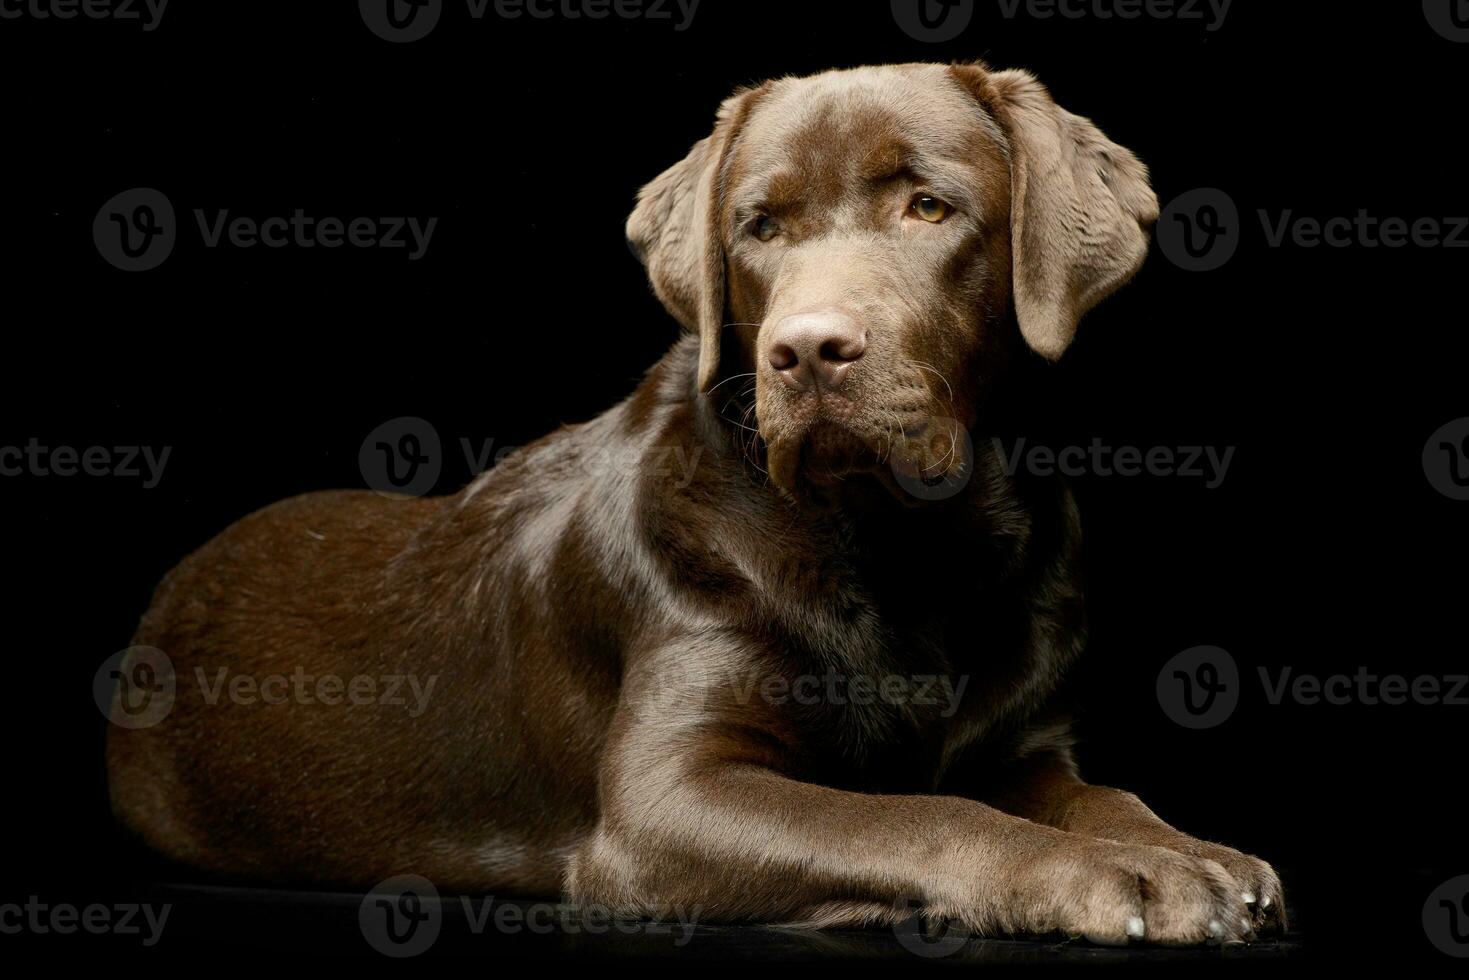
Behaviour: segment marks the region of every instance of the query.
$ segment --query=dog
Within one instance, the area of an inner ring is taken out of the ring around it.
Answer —
[[[1062,934],[1104,943],[1233,943],[1286,928],[1281,881],[1264,860],[1175,831],[1132,794],[1082,781],[1058,687],[1085,644],[1077,510],[1064,485],[1006,470],[977,433],[1004,415],[1006,377],[1061,356],[1084,314],[1137,272],[1158,210],[1145,166],[1086,119],[1062,109],[1029,73],[970,64],[897,64],[786,78],[739,90],[721,105],[711,134],[642,190],[626,231],[659,299],[687,331],[624,403],[517,452],[451,497],[395,497],[367,490],[305,494],[247,516],[183,561],[159,586],[134,643],[161,651],[177,685],[166,719],[150,727],[109,726],[110,795],[118,818],[162,854],[217,876],[360,886],[409,871],[451,890],[547,893],[647,917],[698,906],[705,921],[847,926],[892,923],[915,910],[990,935]],[[376,702],[218,697],[226,679],[335,678],[340,694],[358,679],[407,675],[437,682],[418,714]],[[671,452],[698,463],[678,482],[658,462]]]

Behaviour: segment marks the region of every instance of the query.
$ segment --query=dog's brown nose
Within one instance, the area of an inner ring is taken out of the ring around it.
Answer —
[[[861,358],[867,349],[865,331],[853,317],[839,310],[822,310],[786,316],[777,322],[771,333],[767,356],[770,364],[789,387],[803,391],[815,388],[833,390],[843,385],[852,363]]]

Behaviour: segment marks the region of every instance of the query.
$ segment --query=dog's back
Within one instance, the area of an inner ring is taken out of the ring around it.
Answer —
[[[566,429],[523,450],[456,496],[437,498],[391,497],[368,491],[320,492],[286,500],[244,518],[187,558],[163,580],[133,642],[163,652],[174,675],[174,703],[161,723],[141,728],[109,727],[108,762],[113,806],[122,821],[161,853],[204,870],[276,880],[369,884],[409,867],[446,886],[556,891],[568,847],[590,823],[594,750],[616,697],[615,666],[598,669],[593,638],[557,630],[583,590],[552,584],[587,571],[558,555],[554,543],[573,521],[578,481],[547,471],[571,466],[592,439],[583,429]],[[522,629],[529,618],[544,621],[544,630]]]

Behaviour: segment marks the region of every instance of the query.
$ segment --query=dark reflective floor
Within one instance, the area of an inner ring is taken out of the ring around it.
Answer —
[[[1085,963],[1118,965],[1150,963],[1197,967],[1241,961],[1279,961],[1302,953],[1300,936],[1223,948],[1173,949],[1144,946],[1104,948],[1081,941],[1027,941],[977,938],[952,931],[935,935],[921,933],[916,920],[890,929],[819,931],[699,924],[694,915],[659,923],[618,920],[552,902],[453,895],[430,898],[185,885],[147,885],[136,889],[136,900],[171,906],[167,929],[174,948],[245,949],[393,957],[490,956],[508,961],[603,960],[695,961],[708,966],[746,962],[817,962],[886,964],[890,969],[924,965]]]

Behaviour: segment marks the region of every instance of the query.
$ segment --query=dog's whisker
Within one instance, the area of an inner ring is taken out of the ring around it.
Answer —
[[[713,386],[708,390],[707,394],[711,394],[720,387],[729,382],[737,379],[756,376],[756,372],[749,372],[729,376]]]
[[[938,369],[928,362],[916,359],[910,359],[910,363],[922,370],[927,371],[935,375],[945,384],[948,395],[948,400],[952,409],[954,399],[954,395],[952,386],[946,377]]]
[[[731,396],[721,407],[720,412],[721,417],[727,418],[724,413],[728,409],[729,405],[746,398],[754,393],[756,385],[752,382],[749,386],[736,394]]]
[[[752,402],[745,409],[739,422],[733,423],[746,432],[751,433],[748,437],[741,435],[739,439],[741,456],[756,469],[768,476],[768,472],[759,465],[757,454],[760,436],[758,426],[751,426],[746,424],[755,412],[757,406]],[[753,390],[753,383],[748,390]]]

